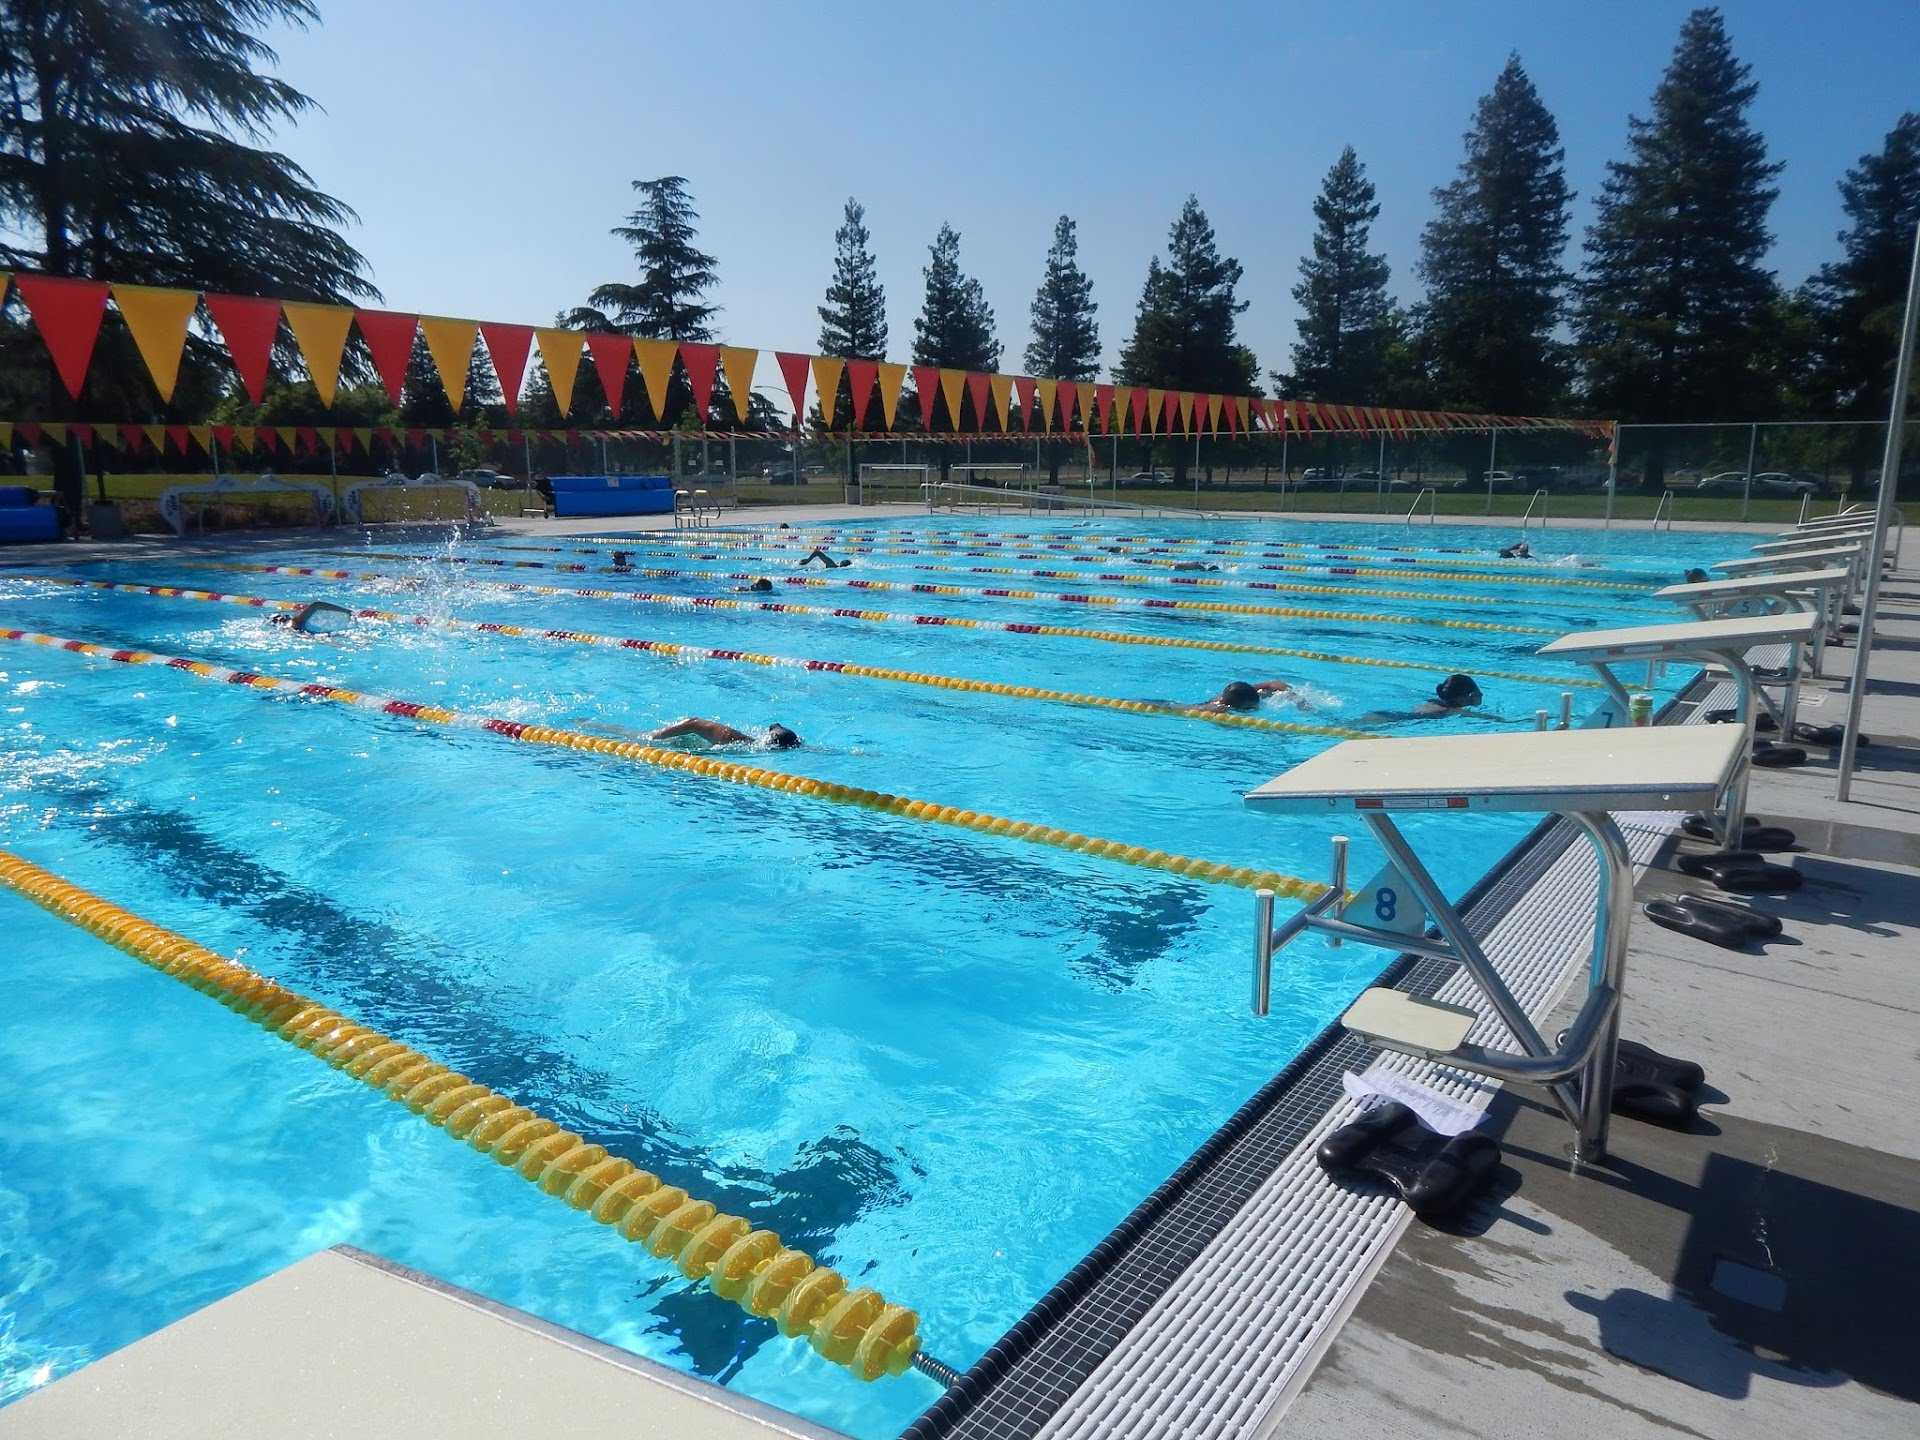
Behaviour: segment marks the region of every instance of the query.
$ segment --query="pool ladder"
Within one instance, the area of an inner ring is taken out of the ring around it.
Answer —
[[[1404,523],[1410,526],[1414,521],[1423,501],[1427,502],[1429,525],[1437,524],[1437,491],[1432,487],[1423,487],[1417,494],[1404,519]]]

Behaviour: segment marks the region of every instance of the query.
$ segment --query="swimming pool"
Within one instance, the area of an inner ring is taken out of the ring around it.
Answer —
[[[1386,957],[1304,941],[1287,952],[1268,1021],[1245,1014],[1250,892],[1048,846],[628,764],[13,643],[0,646],[0,845],[414,1045],[917,1308],[929,1352],[964,1368],[1343,1005]],[[970,517],[603,542],[497,537],[436,550],[416,539],[234,558],[394,578],[335,579],[152,561],[0,570],[0,624],[520,720],[629,736],[689,714],[797,730],[801,749],[748,756],[753,764],[1241,867],[1323,877],[1334,822],[1257,820],[1238,797],[1333,738],[940,684],[953,678],[1109,700],[1199,702],[1233,679],[1287,678],[1308,705],[1270,701],[1257,715],[1280,726],[1401,731],[1527,726],[1581,675],[1531,658],[1561,630],[1664,613],[1645,591],[1727,551],[1714,536],[1568,530],[1535,537],[1536,566],[1493,559],[1512,530],[1156,521],[1078,525]],[[918,1373],[864,1385],[356,1084],[10,896],[0,1083],[15,1102],[0,1167],[0,1395],[16,1396],[326,1244],[350,1242],[863,1437],[896,1432],[937,1394]],[[243,606],[46,583],[39,574],[342,604],[823,662],[813,669],[381,620],[324,641],[293,635]],[[1458,894],[1525,832],[1527,817],[1485,816],[1437,873]],[[1453,669],[1481,676],[1481,712],[1429,721],[1397,720]],[[786,584],[816,538],[857,563],[804,588]],[[1285,614],[1086,604],[1094,596],[1258,606]],[[734,574],[775,578],[774,595],[735,594]],[[847,580],[967,590],[861,590]],[[1378,860],[1355,834],[1357,876]]]

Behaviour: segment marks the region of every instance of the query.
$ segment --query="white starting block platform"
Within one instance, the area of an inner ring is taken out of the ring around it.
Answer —
[[[1271,893],[1262,891],[1255,948],[1255,995],[1266,994],[1274,952],[1305,931],[1459,961],[1520,1046],[1519,1053],[1465,1043],[1476,1014],[1381,987],[1369,988],[1347,1011],[1342,1024],[1376,1045],[1500,1079],[1545,1085],[1576,1131],[1576,1154],[1586,1162],[1605,1155],[1633,904],[1631,859],[1612,815],[1614,811],[1712,809],[1745,773],[1749,733],[1744,725],[1527,732],[1343,742],[1246,794],[1249,808],[1286,814],[1348,812],[1362,816],[1390,858],[1393,878],[1402,888],[1387,907],[1402,919],[1400,929],[1355,922],[1332,913],[1346,898],[1339,888],[1308,905],[1276,930],[1271,927]],[[1393,818],[1393,814],[1464,815],[1477,811],[1549,812],[1567,816],[1584,830],[1600,861],[1587,999],[1556,1047],[1548,1045],[1496,972]],[[1429,940],[1422,924],[1410,934],[1403,920],[1416,901],[1441,936]],[[1366,894],[1344,914],[1368,914]]]
[[[1721,580],[1671,585],[1654,592],[1657,596],[1691,608],[1699,619],[1733,618],[1758,614],[1812,613],[1821,618],[1812,639],[1811,674],[1821,676],[1828,631],[1838,625],[1841,603],[1852,573],[1841,567],[1813,571],[1776,572]]]

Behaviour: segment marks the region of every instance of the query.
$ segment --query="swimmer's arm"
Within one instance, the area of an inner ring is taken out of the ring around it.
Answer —
[[[752,738],[725,724],[697,717],[693,717],[661,728],[653,732],[650,738],[657,740],[666,740],[688,735],[696,735],[715,745],[749,742]]]

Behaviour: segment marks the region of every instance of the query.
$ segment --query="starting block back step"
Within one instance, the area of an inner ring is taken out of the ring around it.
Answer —
[[[1457,1050],[1479,1018],[1474,1010],[1425,999],[1385,987],[1368,987],[1341,1016],[1342,1027],[1358,1035],[1392,1048],[1430,1056],[1443,1056]]]

